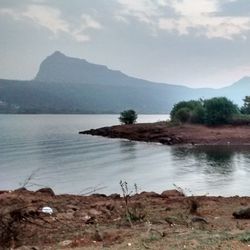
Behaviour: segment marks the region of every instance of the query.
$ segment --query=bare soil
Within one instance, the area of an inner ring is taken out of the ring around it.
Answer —
[[[173,126],[169,123],[163,122],[159,122],[155,123],[143,123],[128,125],[121,125],[109,127],[105,127],[97,129],[93,129],[86,131],[78,132],[81,134],[86,134],[95,135],[113,138],[123,138],[131,140],[139,141],[152,142],[157,142],[168,145],[183,144],[217,145],[250,145],[250,126],[237,126],[227,125],[214,127],[210,127],[202,125],[196,125],[186,124]]]
[[[95,194],[89,196],[63,195],[54,195],[51,191],[35,192],[23,189],[12,191],[0,191],[0,249],[111,249],[238,249],[249,249],[250,239],[250,219],[237,219],[231,214],[239,208],[250,206],[250,197],[209,197],[205,196],[193,197],[185,197],[181,192],[174,190],[166,191],[161,194],[146,192],[125,197],[116,194],[108,196]],[[45,206],[52,208],[53,213],[49,214],[42,211]]]

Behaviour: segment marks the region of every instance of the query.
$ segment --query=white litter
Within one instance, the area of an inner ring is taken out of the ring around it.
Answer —
[[[53,214],[53,209],[49,207],[45,206],[47,207],[43,207],[41,211],[44,213],[51,214],[49,215]]]

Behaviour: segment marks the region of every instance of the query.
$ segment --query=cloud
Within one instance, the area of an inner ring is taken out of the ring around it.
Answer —
[[[197,1],[189,0],[172,0],[170,1],[166,1],[165,3],[172,8],[173,8],[176,13],[182,16],[189,16],[193,17],[194,16],[198,16],[210,14],[218,12],[219,6],[218,0],[201,0]]]
[[[217,38],[221,38],[231,40],[237,37],[246,38],[246,34],[250,29],[250,17],[246,16],[225,16],[221,10],[224,2],[238,2],[235,0],[201,0],[197,1],[189,0],[140,0],[136,1],[132,0],[118,0],[122,9],[119,14],[121,20],[130,16],[134,17],[139,21],[152,26],[159,31],[174,32],[179,35],[193,35],[206,37],[210,39]],[[169,10],[172,10],[171,15],[169,15]],[[166,9],[168,9],[168,14],[166,14]]]
[[[50,31],[56,38],[62,33],[68,34],[71,37],[78,42],[86,42],[91,40],[90,36],[88,35],[87,31],[91,29],[101,29],[102,27],[100,23],[92,17],[83,13],[79,19],[78,25],[71,23],[62,17],[62,14],[60,10],[46,5],[33,4],[28,6],[25,10],[21,11],[5,8],[0,10],[0,15],[7,15],[16,20],[31,20],[35,25],[43,27]]]
[[[68,22],[62,19],[60,11],[51,7],[39,5],[30,5],[32,6],[28,6],[27,10],[20,14],[24,17],[26,17],[30,19],[35,23],[46,28],[51,31],[54,35],[56,35],[60,32],[70,33],[70,26]]]
[[[91,17],[90,15],[82,14],[81,16],[82,24],[82,28],[85,29],[91,28],[94,29],[101,29],[102,25],[101,27],[101,24]]]
[[[72,31],[72,35],[75,39],[76,41],[81,42],[86,42],[91,40],[90,36],[86,34],[86,32],[85,31],[89,29],[100,29],[102,28],[101,24],[91,17],[90,15],[82,14],[81,17],[81,22],[80,26]]]
[[[231,40],[235,38],[235,36],[240,36],[245,39],[245,32],[250,31],[250,18],[244,17],[211,17],[203,16],[201,17],[191,17],[193,18],[186,17],[182,17],[177,19],[163,18],[159,19],[159,27],[160,29],[172,32],[176,31],[180,35],[187,35],[193,32],[198,36],[205,36],[210,39],[215,38],[222,38]]]
[[[0,15],[7,15],[11,17],[15,20],[20,20],[20,15],[13,10],[8,8],[1,8],[0,11]]]
[[[170,31],[175,31],[181,35],[188,35],[191,31],[195,33],[195,35],[201,36],[205,36],[210,39],[215,38],[222,38],[231,40],[238,36],[245,38],[245,33],[250,30],[250,17],[224,16],[219,16],[221,6],[219,0],[200,0],[196,2],[189,0],[183,0],[181,1],[175,0],[168,3],[179,16],[176,18],[168,18],[164,17],[159,19],[159,23],[158,24],[160,29]]]
[[[158,1],[146,0],[137,0],[139,1],[131,0],[118,0],[118,2],[121,6],[122,7],[119,12],[120,13],[116,16],[120,16],[120,21],[121,20],[123,19],[121,17],[126,18],[124,17],[132,16],[136,18],[141,22],[143,22],[149,24],[153,22],[152,18],[158,15]]]

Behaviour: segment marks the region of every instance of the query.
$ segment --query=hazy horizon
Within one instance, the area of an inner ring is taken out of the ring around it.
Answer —
[[[60,51],[68,56],[85,59],[92,63],[106,65],[109,69],[119,70],[130,76],[155,82],[183,85],[196,88],[203,87],[217,88],[230,85],[245,76],[250,75],[250,58],[246,52],[250,50],[250,16],[250,2],[245,0],[201,0],[197,2],[190,0],[116,0],[105,1],[97,0],[88,1],[76,0],[74,2],[54,0],[34,0],[14,1],[0,0],[0,29],[1,33],[0,44],[0,78],[8,79],[27,80],[33,79],[38,71],[40,63],[49,55],[56,51]]]

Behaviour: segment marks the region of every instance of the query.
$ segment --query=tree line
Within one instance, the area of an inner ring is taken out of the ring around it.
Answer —
[[[246,124],[250,124],[250,96],[247,96],[243,99],[244,103],[240,108],[230,100],[225,97],[216,97],[209,99],[204,100],[202,99],[198,100],[182,101],[174,105],[174,106],[170,114],[171,118],[171,121],[175,122],[188,123],[192,123],[209,125],[232,124],[236,124],[241,125]]]
[[[171,118],[171,122],[176,123],[189,123],[210,125],[231,124],[239,125],[250,124],[250,96],[246,96],[243,100],[244,102],[243,106],[239,108],[239,107],[226,97],[216,97],[209,99],[202,100],[204,99],[186,101],[182,101],[175,104],[170,113]],[[136,122],[137,117],[137,113],[133,110],[126,110],[122,112],[121,111],[119,119],[122,124],[132,124]]]

